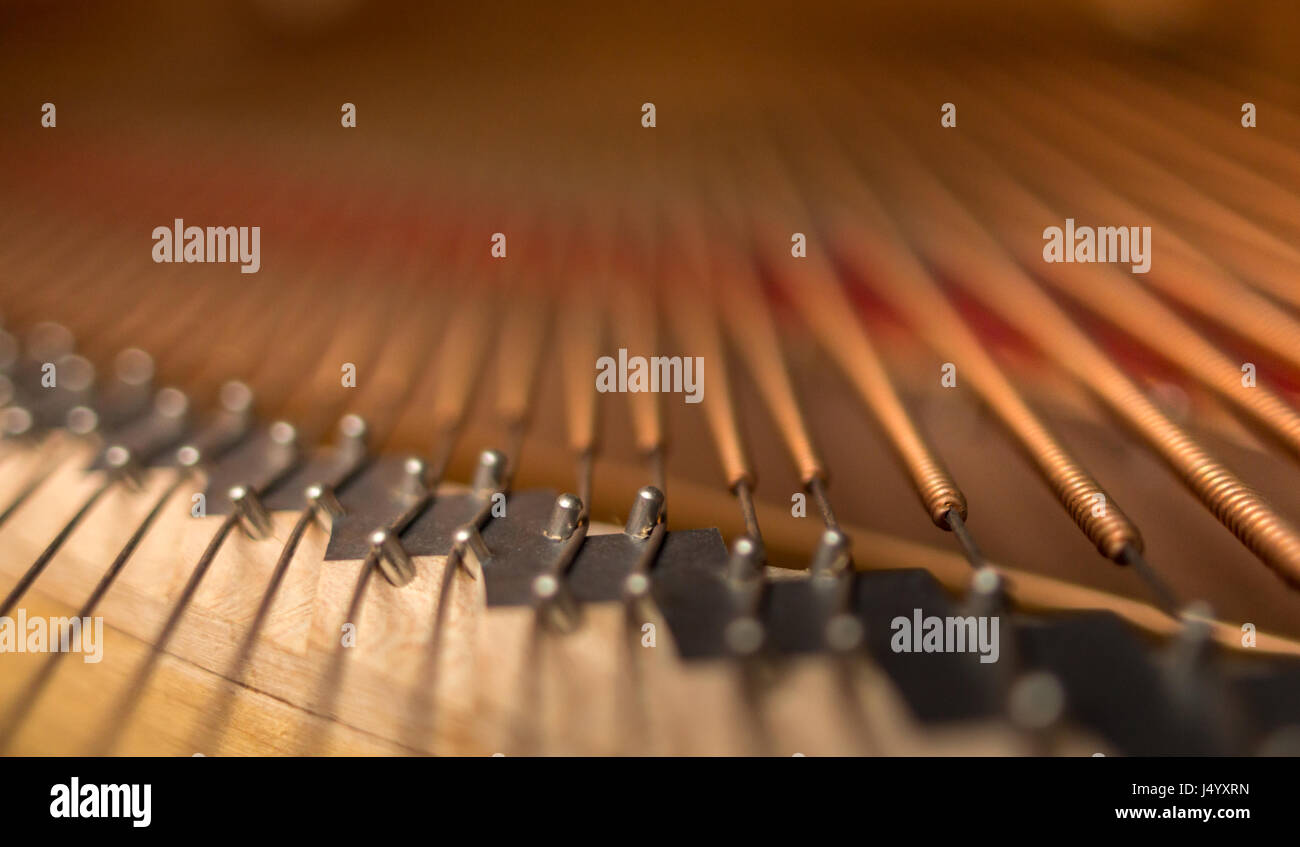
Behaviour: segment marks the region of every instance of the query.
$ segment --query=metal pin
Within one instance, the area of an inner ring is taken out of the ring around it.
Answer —
[[[455,548],[460,551],[457,561],[464,565],[467,572],[471,577],[475,577],[474,569],[470,568],[466,562],[471,561],[480,572],[485,564],[492,556],[477,526],[471,524],[462,527],[456,531],[454,538]]]
[[[146,352],[138,348],[128,348],[119,352],[114,359],[114,374],[119,381],[128,385],[138,386],[147,385],[154,375],[155,369],[152,357]]]
[[[1175,673],[1181,679],[1191,679],[1205,659],[1213,644],[1214,612],[1207,602],[1198,600],[1188,604],[1178,616],[1183,625],[1170,649],[1172,656],[1172,666]]]
[[[432,502],[426,463],[417,457],[410,457],[403,464],[403,478],[398,484],[398,491],[406,495],[411,502],[404,512],[396,518],[385,528],[375,530],[370,536],[371,549],[366,560],[378,567],[388,581],[395,586],[401,587],[410,583],[415,577],[415,569],[410,557],[400,541],[401,534]],[[452,556],[459,556],[453,547]]]
[[[665,497],[661,490],[654,486],[644,486],[638,492],[625,527],[625,534],[634,539],[643,539],[648,538],[658,523],[663,512]]]
[[[507,458],[501,451],[489,449],[482,452],[473,478],[472,487],[474,494],[481,497],[489,496],[504,489],[507,469]]]
[[[339,453],[342,460],[347,464],[353,464],[366,454],[369,430],[367,422],[360,416],[355,414],[346,414],[340,420],[338,428],[341,437],[339,447]]]
[[[849,540],[846,534],[837,529],[827,529],[822,534],[811,563],[810,572],[814,578],[837,578],[848,571],[851,562]]]
[[[78,405],[69,410],[65,416],[65,426],[73,435],[88,435],[94,432],[99,426],[99,417],[95,411],[86,405]]]
[[[566,493],[558,497],[548,524],[543,531],[544,536],[558,542],[564,542],[556,559],[532,581],[532,589],[539,620],[558,631],[570,632],[577,628],[581,618],[579,605],[565,584],[566,575],[584,544],[589,528],[582,499]]]
[[[413,497],[423,497],[427,492],[426,478],[427,466],[423,460],[416,457],[411,457],[406,460],[403,466],[404,476],[401,484],[403,492]]]
[[[416,575],[414,564],[397,535],[385,529],[378,529],[370,535],[371,557],[387,580],[396,587],[402,587],[413,581]]]
[[[237,380],[231,380],[222,384],[218,393],[218,400],[223,409],[235,413],[251,413],[254,401],[254,395],[252,389],[244,382]]]
[[[554,574],[546,573],[537,576],[533,581],[532,586],[534,595],[540,599],[548,600],[553,598],[558,594],[560,586],[560,581]]]
[[[763,567],[758,545],[751,539],[746,536],[741,536],[734,542],[727,566],[726,573],[728,581],[736,586],[748,586],[763,578]]]
[[[189,411],[189,398],[181,391],[173,387],[164,387],[155,394],[153,406],[158,413],[168,418],[181,418]]]
[[[324,525],[326,515],[331,522],[344,514],[345,510],[337,498],[332,486],[317,483],[308,486],[305,490],[304,496],[314,517]]]
[[[203,458],[202,451],[194,445],[190,444],[186,444],[179,448],[176,453],[176,458],[177,464],[183,468],[193,468],[199,465]]]
[[[107,448],[104,453],[104,462],[111,477],[122,482],[133,491],[140,489],[143,479],[143,473],[131,450],[124,445],[116,444]]]
[[[992,567],[985,565],[976,570],[972,577],[968,594],[966,599],[967,613],[979,617],[992,617],[1002,615],[1008,607],[1006,579]]]
[[[564,540],[569,538],[577,528],[583,509],[583,503],[579,498],[571,494],[565,493],[558,496],[547,525],[543,530],[543,535],[554,540]]]
[[[244,485],[237,485],[228,490],[228,495],[241,519],[240,524],[246,535],[256,541],[269,537],[272,527],[271,517],[265,506],[255,492]]]
[[[105,451],[104,456],[104,462],[108,467],[119,470],[130,465],[133,457],[129,448],[119,444],[108,447]]]
[[[735,615],[724,630],[724,637],[731,652],[739,656],[750,656],[760,650],[765,640],[765,628],[757,615],[761,599],[764,580],[764,572],[759,545],[747,536],[740,536],[734,543],[726,568],[726,578],[732,589]]]
[[[1011,688],[1008,705],[1009,715],[1016,725],[1031,732],[1043,732],[1055,725],[1064,713],[1066,702],[1065,690],[1060,680],[1052,673],[1045,671],[1036,671],[1025,674],[1015,681]]]
[[[75,393],[84,392],[91,388],[95,381],[95,369],[93,364],[83,356],[76,354],[70,354],[60,358],[57,363],[59,376],[58,383],[61,389]]]
[[[763,624],[755,617],[751,615],[742,615],[729,622],[725,629],[724,636],[728,647],[732,653],[738,656],[752,656],[761,649],[765,640],[765,630]]]
[[[561,574],[554,572],[546,572],[536,576],[531,584],[539,621],[556,632],[572,632],[579,626],[581,619],[581,610],[570,590],[566,587]]]
[[[865,633],[861,622],[852,614],[845,612],[840,612],[831,616],[825,625],[824,634],[827,646],[832,650],[839,652],[849,652],[857,649],[861,644]]]
[[[298,436],[296,428],[291,424],[285,421],[277,421],[270,426],[268,432],[269,436],[274,445],[287,457],[295,456],[298,448]]]
[[[29,434],[34,424],[34,417],[27,408],[20,406],[8,406],[0,414],[0,428],[5,436],[19,437]]]
[[[1179,614],[1182,626],[1171,644],[1165,648],[1160,667],[1165,689],[1169,694],[1178,713],[1179,720],[1202,728],[1205,743],[1210,750],[1229,751],[1240,747],[1243,732],[1241,704],[1230,694],[1218,663],[1213,661],[1215,620],[1213,611],[1207,602],[1198,600],[1189,604]]]
[[[631,572],[626,577],[624,583],[624,594],[629,603],[636,603],[646,598],[650,593],[652,586],[650,572],[665,538],[667,534],[666,524],[661,521],[654,528]]]
[[[827,647],[838,652],[850,652],[861,644],[864,633],[862,624],[848,609],[852,583],[848,577],[851,570],[850,542],[846,534],[836,528],[828,528],[822,534],[810,565],[811,585],[825,595],[830,615],[824,627],[824,636]]]
[[[634,600],[643,598],[649,594],[651,585],[649,575],[639,572],[632,572],[625,578],[624,587],[625,594],[629,600]]]
[[[152,386],[154,367],[152,358],[145,352],[136,348],[129,348],[118,353],[114,360],[112,379],[97,393],[97,427],[110,430],[127,424],[148,409],[153,395]]]

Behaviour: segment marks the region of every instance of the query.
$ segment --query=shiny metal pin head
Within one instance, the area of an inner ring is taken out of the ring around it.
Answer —
[[[414,563],[396,535],[385,529],[378,529],[370,535],[371,555],[373,562],[387,580],[396,587],[403,587],[413,581],[416,575]]]
[[[625,534],[634,539],[647,539],[662,516],[665,500],[664,495],[660,489],[649,485],[643,487],[638,491],[625,526]]]
[[[763,579],[763,564],[759,547],[753,540],[746,536],[740,536],[734,543],[728,560],[726,574],[729,581],[736,584],[747,584]]]
[[[491,559],[491,553],[477,526],[467,525],[457,530],[453,537],[455,548],[459,553],[459,559],[469,575],[476,578],[476,571],[481,571],[485,563]]]
[[[508,463],[505,454],[497,450],[489,449],[481,452],[472,483],[472,491],[479,496],[486,496],[504,489]]]
[[[305,490],[304,495],[308,505],[319,520],[327,516],[332,520],[342,516],[345,510],[337,498],[332,487],[327,485],[317,483],[308,486]]]
[[[271,534],[272,523],[270,514],[255,491],[244,485],[237,485],[228,490],[228,495],[241,519],[241,526],[246,534],[255,541],[266,538]]]
[[[837,529],[826,529],[821,535],[810,566],[810,572],[813,577],[837,577],[848,570],[851,562],[849,553],[850,549],[848,535]]]
[[[564,540],[569,538],[577,528],[583,509],[582,501],[575,495],[565,493],[558,496],[547,524],[543,530],[545,536],[553,540]]]

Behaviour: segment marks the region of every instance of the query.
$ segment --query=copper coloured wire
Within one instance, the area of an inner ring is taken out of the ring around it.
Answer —
[[[531,418],[539,367],[549,331],[551,314],[549,303],[537,296],[531,286],[523,285],[512,290],[507,302],[502,306],[505,310],[496,352],[497,370],[497,394],[496,411],[506,429],[509,443],[507,454],[512,465],[517,463],[523,436]]]
[[[998,90],[998,96],[1020,113],[1042,115],[1035,127],[1053,143],[1088,165],[1091,171],[1120,193],[1143,206],[1156,209],[1179,223],[1182,230],[1196,240],[1201,249],[1230,269],[1237,271],[1244,281],[1294,306],[1300,306],[1300,288],[1294,284],[1295,275],[1300,272],[1300,249],[1279,236],[1199,190],[1159,161],[1115,143],[1111,137],[1012,75],[991,67],[972,67],[968,73],[986,90]]]
[[[1037,276],[1081,303],[1159,354],[1243,414],[1296,458],[1300,458],[1300,416],[1286,401],[1262,385],[1244,388],[1239,363],[1233,361],[1159,299],[1143,288],[1128,272],[1108,265],[1088,265],[1073,263],[1043,263],[1039,221],[1063,221],[1065,217],[1018,184],[987,156],[957,139],[942,145],[942,154],[933,157],[952,187],[961,184],[963,200],[998,225],[999,232],[1020,232],[1020,237],[1004,236],[1001,243],[1026,267],[1039,267]]]
[[[967,515],[966,499],[940,459],[916,427],[832,266],[815,252],[797,260],[784,249],[771,248],[763,257],[770,265],[773,276],[836,365],[842,370],[879,424],[888,441],[905,468],[932,522],[948,530],[947,512],[953,511],[964,521]],[[761,222],[755,243],[788,245],[788,232],[765,231]],[[777,199],[764,193],[765,204]]]
[[[710,256],[712,242],[706,238],[702,223],[693,208],[683,207],[676,210],[671,238],[673,260],[664,262],[663,271],[666,304],[675,332],[687,354],[681,358],[683,369],[691,359],[697,363],[695,377],[699,386],[704,386],[707,373],[707,402],[701,403],[727,487],[738,499],[749,539],[762,543],[753,496],[756,479],[744,445],[735,405],[727,353],[717,312]]]
[[[1201,248],[1182,238],[1169,220],[1150,208],[1139,206],[1103,184],[1090,170],[1037,136],[1034,128],[1014,121],[1002,108],[950,76],[943,76],[943,84],[958,87],[964,100],[978,102],[982,119],[963,139],[975,136],[987,154],[1003,150],[1015,161],[1015,172],[1022,181],[1045,195],[1069,201],[1071,209],[1100,219],[1150,224],[1159,240],[1160,258],[1143,277],[1143,281],[1206,319],[1263,348],[1291,366],[1300,369],[1300,350],[1293,341],[1300,336],[1300,320],[1241,282]]]
[[[1141,532],[1089,472],[1067,451],[1051,430],[1030,407],[913,252],[874,195],[853,175],[850,163],[828,147],[815,158],[834,170],[838,185],[852,197],[827,217],[826,232],[835,248],[880,296],[900,311],[931,346],[960,364],[962,373],[1024,451],[1067,514],[1104,556],[1119,562],[1130,547],[1142,551]]]
[[[1292,524],[1175,423],[1019,268],[949,190],[915,160],[910,150],[902,143],[890,143],[890,132],[879,125],[874,140],[877,153],[890,163],[888,169],[873,169],[874,176],[893,185],[896,217],[906,222],[906,232],[933,264],[1029,338],[1083,384],[1148,444],[1218,520],[1264,563],[1290,584],[1300,585],[1300,538]],[[900,201],[899,185],[906,185],[906,201]]]
[[[702,360],[707,372],[708,400],[702,404],[727,486],[732,489],[741,484],[753,485],[756,481],[743,444],[735,407],[728,365],[719,325],[710,256],[713,244],[706,242],[702,221],[689,209],[678,210],[672,242],[677,260],[665,264],[663,276],[667,309],[672,318],[674,329],[687,353]]]
[[[658,301],[654,294],[651,278],[655,273],[656,252],[652,245],[653,220],[647,221],[644,216],[632,220],[632,231],[625,250],[617,257],[611,270],[614,292],[611,304],[610,332],[614,347],[626,349],[628,356],[651,356],[657,350],[661,335]],[[627,392],[636,446],[649,464],[654,485],[662,491],[666,486],[666,443],[661,396],[653,391]]]
[[[591,507],[593,465],[598,446],[598,394],[593,376],[594,364],[599,358],[604,337],[605,306],[603,296],[609,273],[610,231],[602,229],[593,234],[590,254],[562,288],[561,300],[556,317],[556,337],[562,369],[561,375],[568,446],[574,455],[577,466],[578,495],[586,511]]]
[[[1051,85],[1055,91],[1068,85],[1071,93],[1071,106],[1078,114],[1103,124],[1114,133],[1112,143],[1135,150],[1148,157],[1155,157],[1184,173],[1195,174],[1198,188],[1207,196],[1234,210],[1285,240],[1292,242],[1300,235],[1300,221],[1296,220],[1295,212],[1300,196],[1279,182],[1251,169],[1239,158],[1226,155],[1204,143],[1203,139],[1178,132],[1143,109],[1137,109],[1099,84],[1105,69],[1093,62],[1078,62],[1070,75],[1065,75],[1054,65],[1046,65],[1033,74],[1016,74],[1020,79],[1042,87]],[[1077,74],[1087,81],[1080,85]]]
[[[713,205],[705,208],[719,213],[721,231],[710,246],[719,313],[728,338],[753,380],[803,483],[820,499],[825,495],[824,485],[828,473],[815,446],[794,388],[789,369],[769,303],[760,283],[754,245],[746,239],[748,232],[745,212],[735,206],[736,196],[710,181],[705,189]]]

